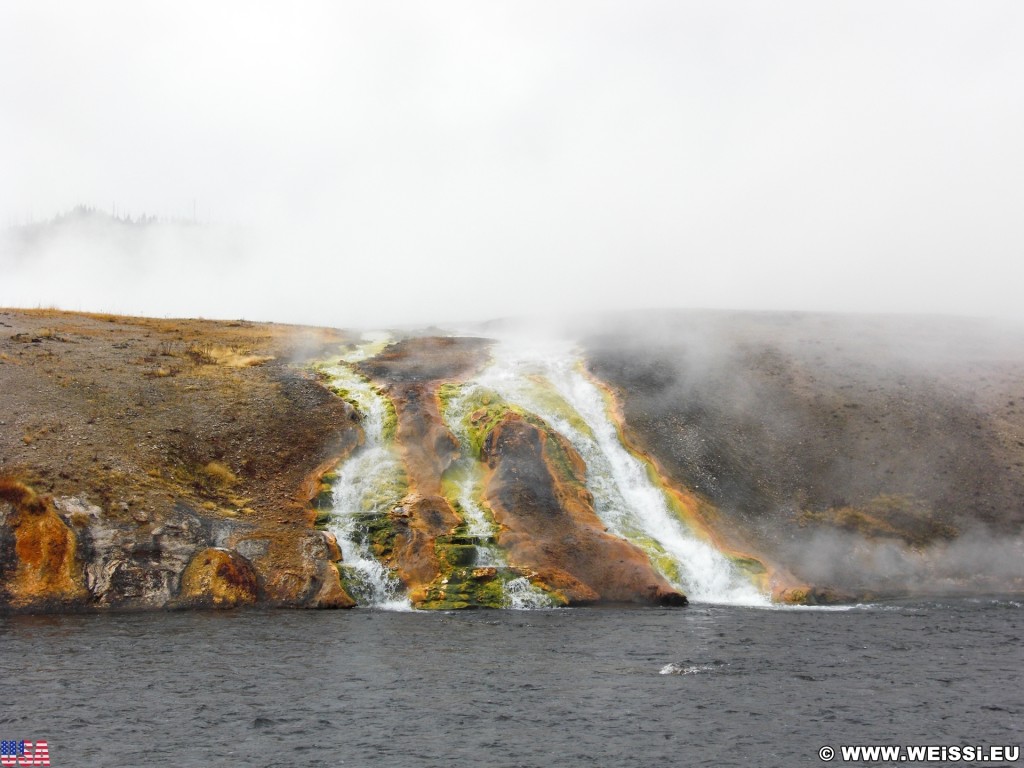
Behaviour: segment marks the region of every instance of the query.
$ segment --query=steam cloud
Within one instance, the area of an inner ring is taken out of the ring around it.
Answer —
[[[1011,1],[938,3],[922,14],[918,3],[792,2],[780,8],[747,1],[726,9],[715,3],[409,3],[341,4],[317,0],[297,5],[185,2],[156,6],[109,0],[86,5],[56,0],[0,6],[0,133],[7,151],[0,183],[0,221],[21,224],[86,204],[123,214],[191,218],[219,225],[200,237],[152,227],[127,249],[100,234],[60,240],[25,258],[0,250],[0,304],[311,322],[352,326],[468,320],[536,312],[693,306],[817,310],[927,312],[1021,316],[1017,287],[1024,282],[1019,213],[1024,175],[1024,48],[1024,8]]]
[[[977,527],[949,542],[938,543],[923,549],[915,549],[895,541],[871,541],[852,533],[819,531],[806,540],[787,547],[786,560],[803,577],[816,584],[839,584],[854,590],[877,590],[916,594],[942,594],[987,591],[995,593],[1018,592],[1024,589],[1024,540],[1019,536],[996,535]]]

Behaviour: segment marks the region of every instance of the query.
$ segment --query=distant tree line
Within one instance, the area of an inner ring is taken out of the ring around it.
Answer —
[[[135,215],[125,212],[118,213],[115,207],[109,212],[90,205],[80,204],[65,212],[59,213],[50,218],[38,221],[30,220],[20,223],[9,221],[7,229],[25,233],[43,231],[86,221],[104,222],[135,227],[143,227],[158,224],[191,225],[200,223],[194,217],[162,216],[145,213]]]

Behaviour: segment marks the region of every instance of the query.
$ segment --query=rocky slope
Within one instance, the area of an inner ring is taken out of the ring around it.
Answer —
[[[1024,585],[1020,536],[1024,525],[1024,332],[977,321],[936,318],[870,317],[768,313],[653,313],[622,318],[613,329],[590,333],[587,346],[590,369],[618,392],[629,434],[637,447],[653,456],[675,485],[697,491],[717,508],[716,529],[743,549],[784,565],[804,581],[854,595],[929,591],[1021,589]]]
[[[4,311],[0,319],[0,604],[20,610],[127,608],[252,604],[330,606],[351,605],[330,559],[331,542],[313,527],[308,497],[316,489],[315,476],[348,454],[362,439],[356,413],[296,365],[346,340],[334,331],[257,324],[143,319],[40,311]]]
[[[514,604],[513,593],[547,606],[618,602],[684,605],[678,562],[646,532],[608,523],[625,497],[594,497],[603,479],[591,465],[592,428],[539,370],[505,371],[526,381],[535,410],[477,383],[496,353],[490,338],[407,334],[351,362],[337,362],[355,340],[341,331],[264,324],[149,319],[7,309],[0,321],[0,609],[23,611],[259,606],[346,607],[354,606],[350,542],[339,547],[332,488],[339,464],[364,449],[364,406],[331,382],[328,363],[376,393],[390,415],[380,438],[400,469],[354,511],[359,538],[417,608],[443,609]],[[618,433],[671,513],[775,598],[803,602],[920,592],[1024,590],[1024,390],[1024,335],[965,321],[695,312],[622,316],[610,325],[577,327],[591,381],[605,388]]]

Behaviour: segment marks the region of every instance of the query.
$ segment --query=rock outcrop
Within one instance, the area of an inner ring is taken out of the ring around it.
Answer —
[[[183,607],[212,607],[221,608],[255,604],[258,599],[257,575],[251,563],[237,553],[227,549],[210,547],[197,552],[184,570],[181,579],[181,586],[177,604]]]
[[[418,605],[425,600],[430,585],[441,578],[444,566],[438,552],[439,538],[451,535],[460,521],[448,500],[437,494],[426,496],[413,492],[391,514],[393,529],[393,541],[390,553],[384,560],[394,566],[402,582],[407,588],[413,604]]]
[[[569,442],[538,419],[508,409],[486,432],[482,455],[490,470],[486,486],[486,499],[502,529],[497,539],[514,563],[535,570],[540,580],[564,595],[571,604],[614,601],[672,605],[683,605],[687,600],[654,570],[646,553],[627,541],[608,534],[593,509],[593,500],[585,485],[586,466]],[[478,421],[487,417],[481,412]]]
[[[87,596],[77,537],[55,511],[51,499],[37,496],[31,488],[10,480],[0,481],[0,589],[11,607],[18,609],[33,608],[49,609],[73,606]]]

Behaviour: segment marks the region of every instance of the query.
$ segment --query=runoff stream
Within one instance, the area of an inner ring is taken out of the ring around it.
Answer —
[[[484,389],[542,418],[571,442],[587,464],[587,485],[594,498],[596,513],[614,534],[631,541],[646,551],[655,567],[693,602],[756,606],[771,604],[742,569],[694,531],[674,512],[668,492],[658,484],[651,469],[623,445],[604,393],[586,373],[571,344],[507,338],[495,341],[489,366],[448,400],[443,414],[447,425],[462,445],[462,456],[446,474],[450,497],[465,519],[466,537],[475,542],[477,566],[510,567],[503,551],[494,542],[495,524],[481,497],[481,469],[471,453],[464,423],[474,390]],[[369,334],[346,354],[338,365],[324,368],[331,378],[331,386],[362,413],[365,442],[339,469],[333,485],[334,501],[329,529],[336,535],[343,552],[346,581],[354,598],[362,605],[395,610],[410,610],[410,604],[395,576],[373,556],[371,542],[372,523],[396,507],[406,491],[402,462],[393,444],[394,411],[385,395],[350,365],[377,354],[390,340],[385,334]],[[550,601],[523,576],[504,581],[506,607],[520,609],[549,607]]]

